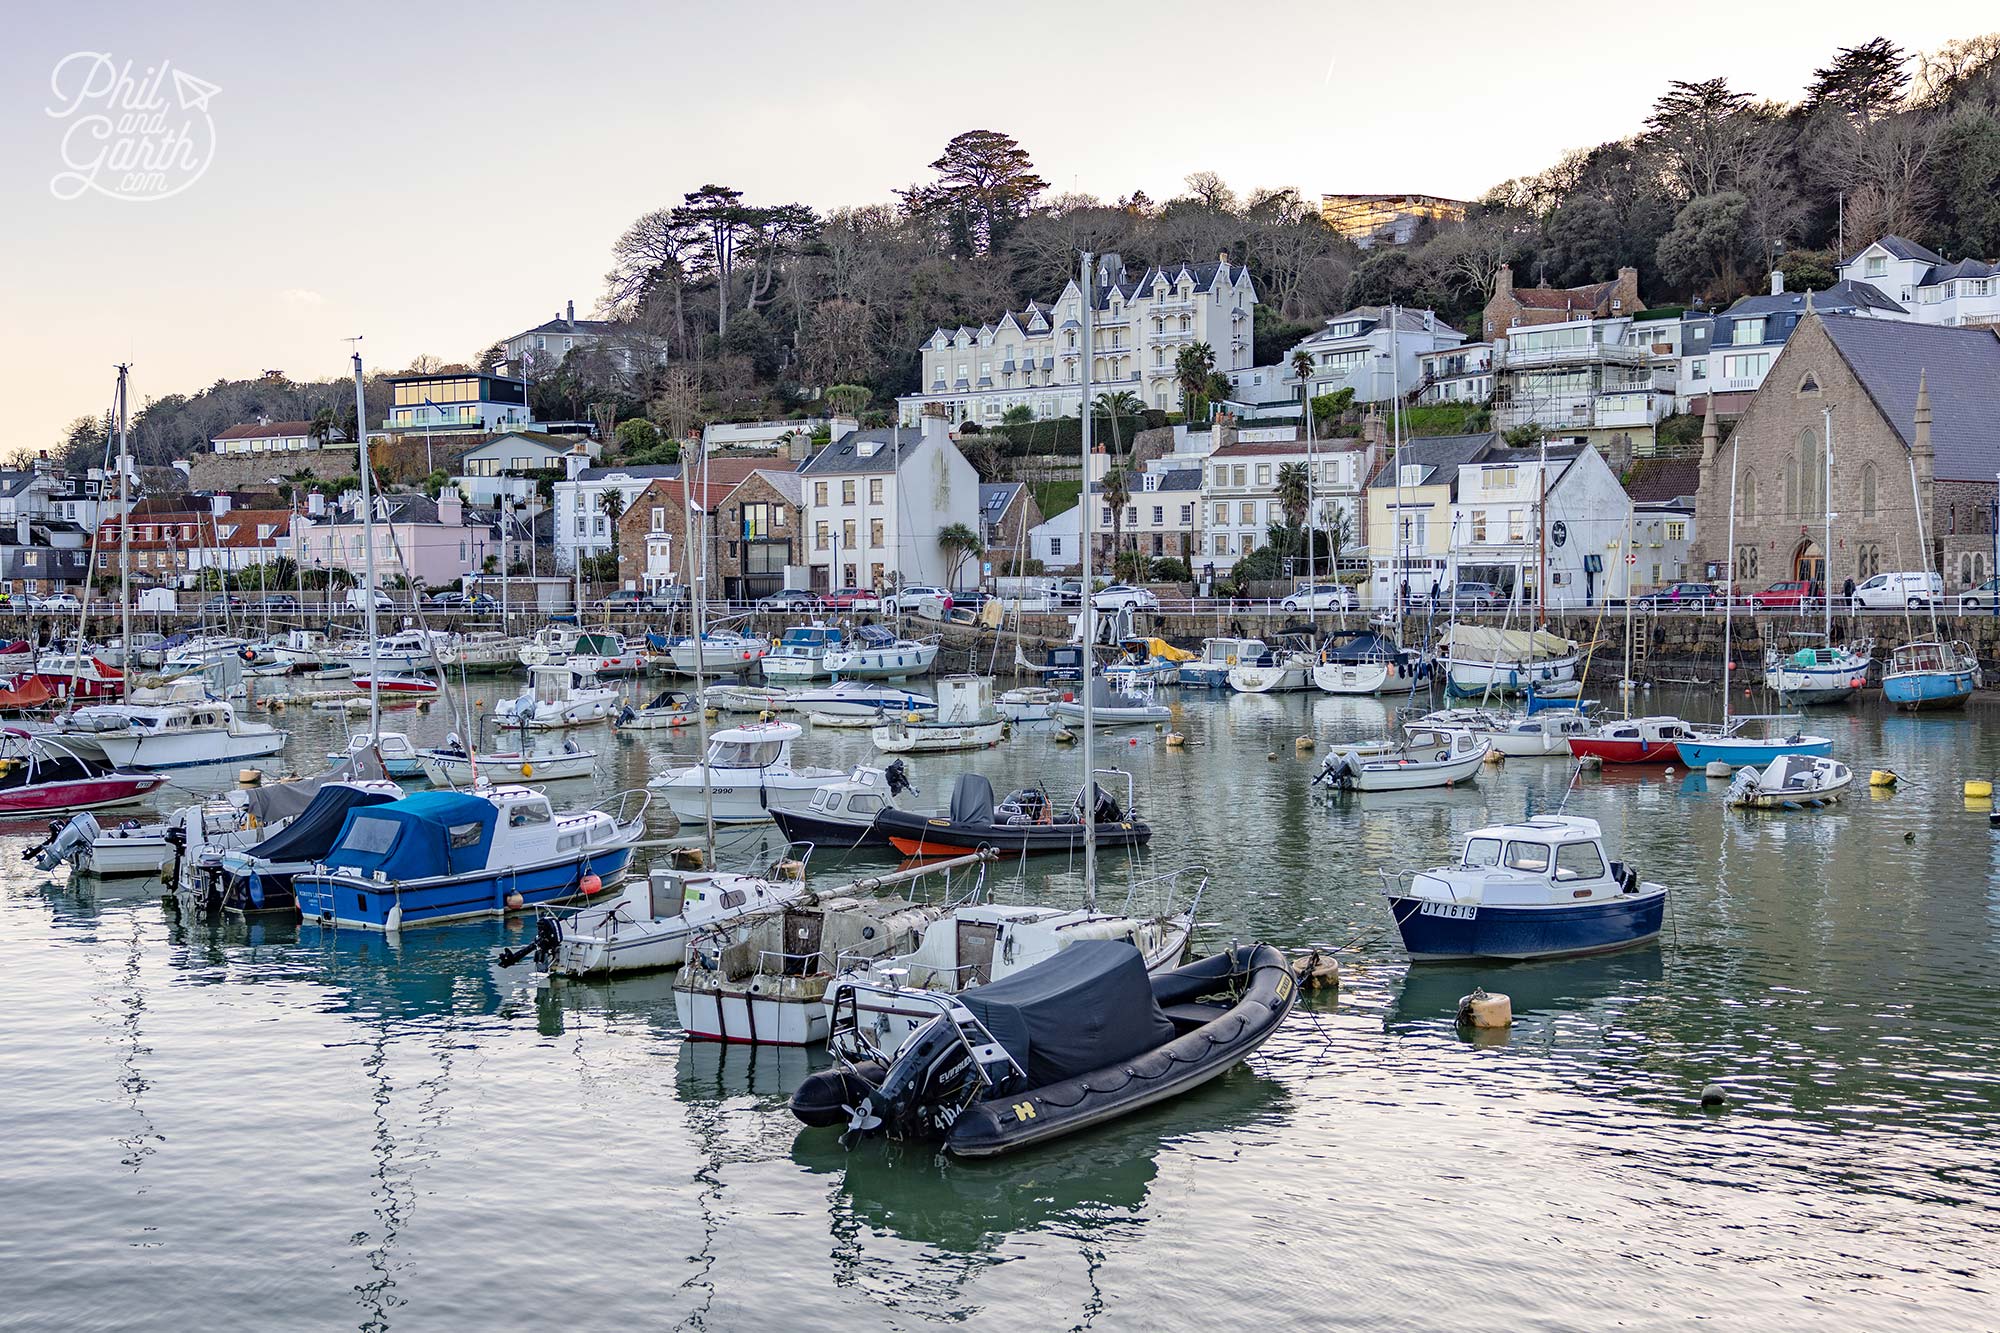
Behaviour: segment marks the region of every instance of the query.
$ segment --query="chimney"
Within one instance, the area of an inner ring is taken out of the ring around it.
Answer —
[[[455,486],[446,486],[441,491],[437,502],[438,518],[440,525],[447,527],[457,527],[463,524],[464,511],[462,499]]]
[[[1494,278],[1494,293],[1495,297],[1511,294],[1513,287],[1513,276],[1511,264],[1503,263],[1497,267]]]
[[[1229,255],[1226,249],[1220,251],[1218,260],[1219,264],[1225,273],[1228,271],[1230,263]]]
[[[571,300],[566,303],[565,321],[572,329],[575,323],[574,310],[574,302]]]
[[[1769,275],[1770,283],[1770,294],[1776,296],[1784,294],[1785,288],[1785,279],[1782,271],[1774,269]]]
[[[211,515],[215,518],[220,518],[228,514],[232,505],[232,497],[226,492],[216,492],[210,496]]]
[[[590,461],[587,451],[580,447],[563,454],[566,480],[575,481],[582,470],[588,466]]]
[[[843,437],[859,428],[858,418],[851,416],[837,414],[831,417],[829,424],[829,438],[831,443],[838,443]]]
[[[310,518],[317,519],[324,517],[326,510],[325,497],[324,493],[318,490],[313,490],[307,493],[307,513]]]

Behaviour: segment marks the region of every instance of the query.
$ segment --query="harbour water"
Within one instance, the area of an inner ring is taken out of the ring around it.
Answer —
[[[1248,1327],[1539,1328],[1980,1328],[2000,1323],[2000,875],[1985,812],[1966,808],[1960,782],[2000,772],[2000,712],[1908,718],[1865,709],[1813,717],[1857,771],[1893,766],[1905,782],[1822,812],[1750,816],[1724,809],[1721,782],[1651,768],[1581,776],[1565,809],[1602,820],[1610,847],[1674,890],[1660,947],[1558,966],[1408,968],[1380,899],[1376,868],[1430,864],[1477,824],[1558,807],[1566,763],[1515,759],[1457,790],[1335,797],[1309,785],[1321,759],[1292,743],[1379,733],[1390,709],[1378,700],[1194,696],[1181,707],[1182,750],[1150,731],[1106,736],[1101,758],[1131,770],[1157,837],[1138,868],[1107,854],[1103,891],[1195,861],[1209,867],[1201,938],[1342,945],[1347,977],[1338,998],[1312,998],[1249,1065],[1185,1099],[1045,1150],[988,1163],[936,1162],[928,1151],[799,1130],[784,1098],[819,1055],[682,1042],[669,977],[538,989],[529,968],[499,969],[494,949],[526,938],[527,921],[369,936],[302,926],[183,926],[160,907],[156,885],[47,877],[20,861],[40,823],[0,827],[0,1291],[0,1327],[86,1329],[440,1329],[566,1326],[1045,1329]],[[1008,784],[1077,782],[1077,750],[1031,734],[982,755],[913,757],[920,802],[940,804],[967,763]],[[552,787],[560,805],[631,787],[689,739],[574,732],[603,753],[598,780]],[[1453,1022],[1457,999],[1478,983],[1513,996],[1516,1026],[1471,1040]],[[1065,901],[1079,890],[1076,867],[1060,861],[995,876],[995,894]],[[341,719],[288,710],[299,768],[340,742]],[[864,733],[808,731],[799,759],[845,766],[871,753]],[[745,868],[776,854],[774,834],[728,834],[724,863]],[[442,710],[391,721],[426,742],[446,731]],[[1711,1081],[1729,1093],[1720,1113],[1698,1105]]]

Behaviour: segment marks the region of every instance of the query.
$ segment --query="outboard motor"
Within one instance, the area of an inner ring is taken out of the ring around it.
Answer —
[[[892,797],[901,793],[914,790],[909,778],[907,767],[902,759],[895,759],[884,769],[884,776]]]
[[[1324,784],[1336,788],[1345,788],[1350,784],[1353,774],[1353,769],[1347,756],[1336,754],[1327,758],[1320,773],[1313,779],[1314,785]]]
[[[944,1012],[909,1036],[879,1085],[872,1088],[849,1110],[850,1119],[843,1143],[879,1130],[896,1139],[939,1137],[988,1086],[1000,1088],[1016,1073],[1013,1061],[969,1011],[952,1001]]]
[[[24,860],[32,860],[40,870],[51,871],[66,861],[74,864],[99,835],[100,827],[93,815],[86,811],[78,813],[67,820],[50,820],[49,836],[40,844],[23,852]]]
[[[1759,771],[1753,767],[1745,767],[1737,770],[1729,789],[1728,796],[1731,801],[1740,801],[1754,794],[1761,784]]]

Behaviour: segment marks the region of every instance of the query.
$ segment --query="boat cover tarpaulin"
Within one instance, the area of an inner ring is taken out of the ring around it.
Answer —
[[[1330,643],[1325,650],[1325,658],[1331,662],[1352,663],[1375,662],[1399,657],[1402,650],[1392,641],[1373,631],[1362,631],[1336,643]]]
[[[953,824],[976,826],[990,825],[994,819],[994,794],[990,782],[981,774],[967,773],[958,777],[950,802],[948,817]]]
[[[1043,1086],[1124,1061],[1173,1040],[1175,1029],[1158,1007],[1142,955],[1128,942],[1117,940],[1081,940],[1043,961],[999,982],[962,992],[961,1000],[1025,1070],[1029,1086]]]
[[[1177,662],[1196,660],[1199,654],[1176,647],[1157,637],[1152,637],[1145,640],[1146,647],[1154,659],[1161,659]]]
[[[342,829],[349,811],[359,807],[385,804],[395,799],[384,792],[362,790],[351,786],[326,785],[314,792],[305,808],[283,829],[248,850],[250,856],[272,862],[318,861],[329,852]]]
[[[245,793],[245,807],[260,825],[297,816],[306,809],[321,789],[333,782],[384,778],[386,773],[376,749],[370,748],[352,752],[325,772],[293,782],[281,782],[249,789]]]
[[[498,813],[492,802],[474,795],[452,792],[423,792],[379,806],[350,810],[336,846],[325,858],[326,866],[364,876],[380,872],[392,881],[454,874],[483,867]]]
[[[1445,635],[1445,653],[1457,660],[1513,663],[1554,659],[1575,653],[1577,646],[1575,641],[1542,630],[1511,630],[1475,625],[1454,625]]]

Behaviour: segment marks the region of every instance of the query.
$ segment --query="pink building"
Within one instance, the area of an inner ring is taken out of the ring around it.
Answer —
[[[400,576],[413,583],[435,588],[451,584],[468,574],[478,572],[490,556],[497,562],[503,555],[499,530],[489,513],[467,508],[454,492],[447,491],[436,501],[413,495],[376,495],[376,521],[373,528],[377,578],[386,583]],[[357,505],[301,522],[296,530],[297,557],[306,569],[345,568],[360,581],[366,564],[365,530]],[[507,554],[519,559],[518,542]]]

